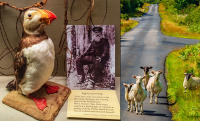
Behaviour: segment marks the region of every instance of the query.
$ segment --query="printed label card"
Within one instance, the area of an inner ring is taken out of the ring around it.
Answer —
[[[116,95],[116,91],[112,90],[72,90],[71,94],[68,99],[67,117],[70,118],[78,118],[97,119],[118,120],[120,120],[120,107],[118,99]]]

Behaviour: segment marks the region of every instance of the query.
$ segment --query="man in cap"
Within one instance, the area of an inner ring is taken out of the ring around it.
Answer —
[[[109,44],[108,39],[104,38],[103,39],[102,27],[94,27],[92,30],[94,34],[94,38],[91,44],[86,52],[78,58],[76,62],[77,72],[81,77],[81,81],[78,83],[84,83],[85,79],[85,74],[83,68],[84,65],[88,65],[90,67],[89,72],[92,75],[94,82],[101,82],[104,74],[103,75],[103,70],[105,66],[110,57],[109,52]],[[93,66],[90,66],[91,65]]]

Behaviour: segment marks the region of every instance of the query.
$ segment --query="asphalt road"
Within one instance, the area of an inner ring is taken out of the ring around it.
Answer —
[[[121,108],[121,120],[124,121],[170,121],[172,116],[168,108],[166,93],[167,86],[165,81],[163,75],[161,75],[160,80],[163,86],[163,89],[158,98],[159,104],[151,104],[150,105],[148,95],[144,103],[144,115],[138,115],[134,112],[130,112],[126,111],[127,107],[127,103],[124,97],[124,87],[122,84],[124,82],[129,83],[136,82],[132,79],[132,75],[143,75],[143,71],[138,67],[148,65],[153,66],[153,70],[160,70],[164,71],[164,62],[165,58],[169,52],[176,48],[179,48],[187,44],[194,44],[198,42],[198,40],[186,39],[181,38],[169,37],[163,35],[160,30],[160,17],[158,11],[158,5],[154,4],[149,7],[149,11],[143,17],[139,18],[134,18],[139,21],[139,25],[130,31],[124,34],[121,39],[121,87],[120,90],[121,94],[120,98]]]

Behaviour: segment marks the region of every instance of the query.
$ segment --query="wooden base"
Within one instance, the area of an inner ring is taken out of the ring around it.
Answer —
[[[35,103],[32,99],[26,97],[20,94],[16,91],[12,91],[6,95],[2,101],[5,104],[15,109],[25,113],[35,118],[36,119],[44,121],[53,121],[57,115],[59,111],[71,92],[69,88],[66,87],[56,83],[47,81],[49,82],[45,83],[48,85],[55,86],[59,86],[59,90],[57,93],[51,94],[47,94],[43,86],[39,91],[38,91],[33,94],[34,97],[42,97],[46,98],[47,102],[47,107],[42,111],[38,109]]]

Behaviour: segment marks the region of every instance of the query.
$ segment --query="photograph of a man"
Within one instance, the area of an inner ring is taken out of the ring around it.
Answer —
[[[94,27],[92,30],[94,34],[94,38],[88,50],[79,58],[78,58],[76,62],[77,70],[78,75],[81,75],[81,81],[78,83],[84,83],[85,79],[85,74],[83,68],[84,65],[87,65],[91,67],[91,69],[89,70],[92,74],[91,77],[93,77],[93,81],[96,82],[101,82],[102,80],[103,74],[103,70],[105,66],[105,65],[109,59],[109,43],[107,38],[103,38],[102,29],[102,27]]]
[[[114,40],[115,35],[113,32],[115,31],[113,25],[95,26],[76,25],[74,26],[70,25],[72,26],[68,26],[68,29],[72,30],[68,33],[68,45],[73,55],[72,64],[70,65],[67,57],[68,72],[69,74],[68,85],[73,89],[100,89],[104,88],[108,89],[112,87],[113,89],[115,78],[114,80],[115,74],[113,65],[114,66],[115,64],[114,59],[115,55],[114,48],[115,47]],[[69,65],[70,67],[71,65],[70,70],[69,69]]]

